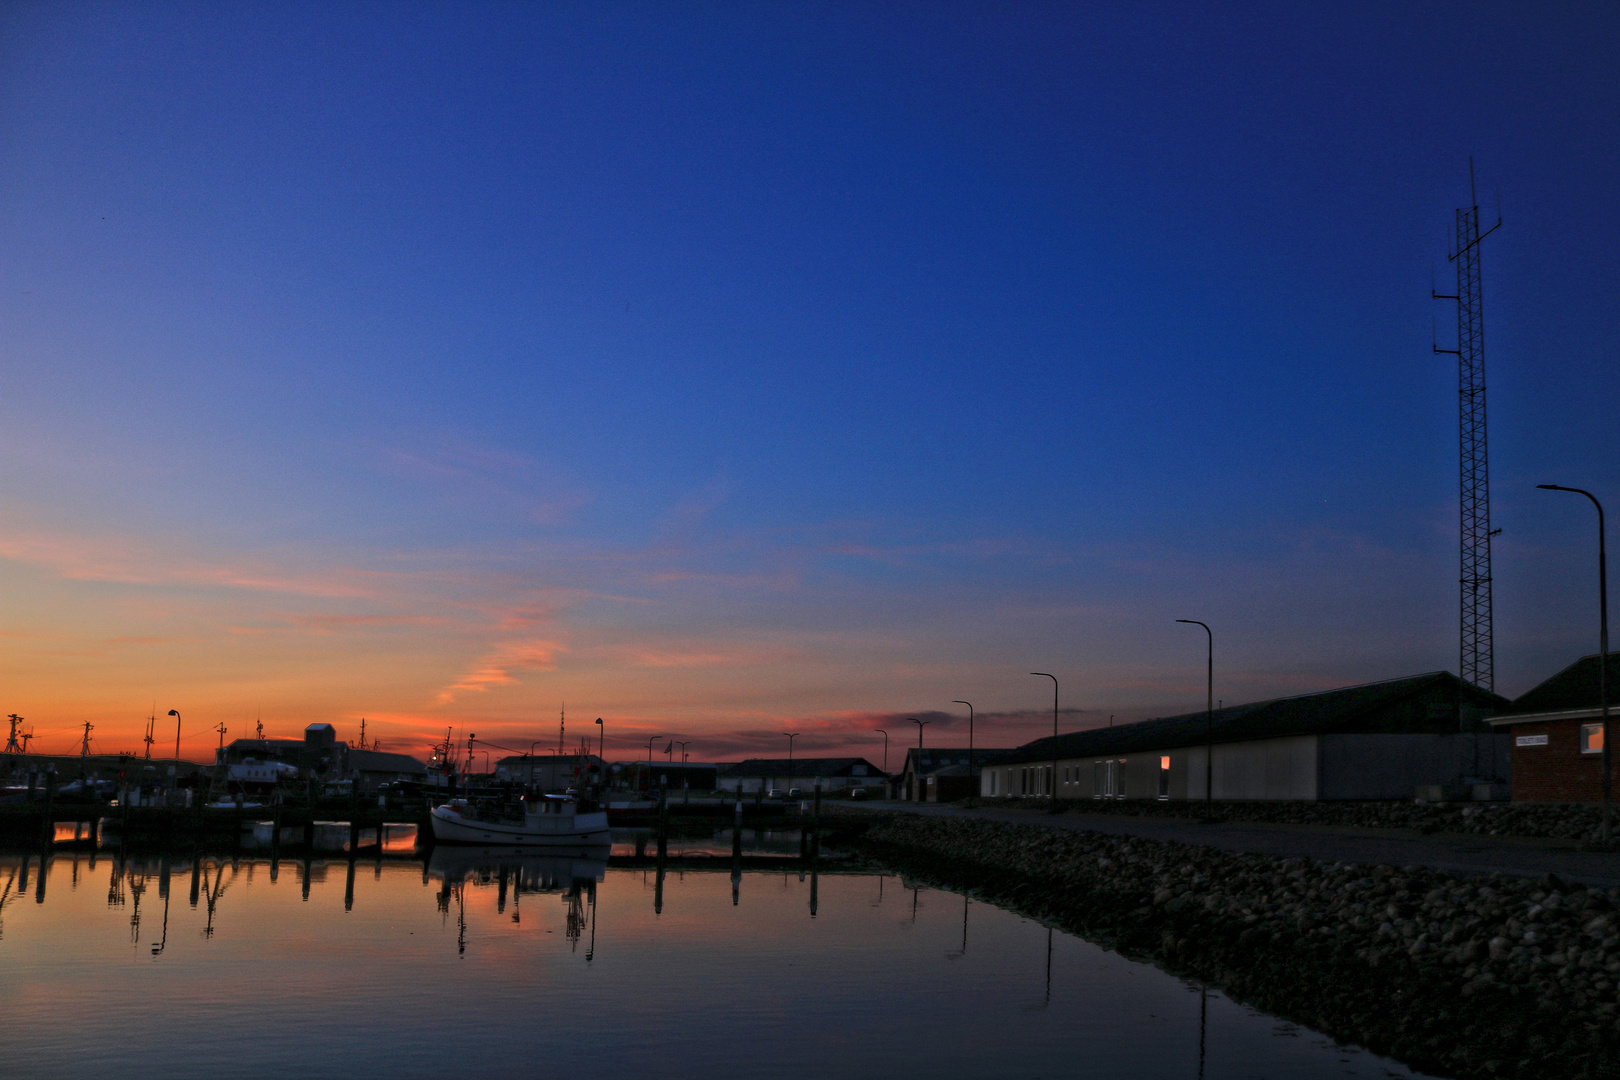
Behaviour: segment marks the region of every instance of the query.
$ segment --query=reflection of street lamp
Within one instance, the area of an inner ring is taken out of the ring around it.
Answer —
[[[974,773],[973,766],[974,762],[973,745],[973,724],[974,710],[971,703],[956,698],[953,703],[968,705],[970,712],[969,748],[969,757],[968,762],[970,787],[968,801],[969,808],[973,806],[975,793],[973,787]]]
[[[1052,766],[1051,770],[1050,787],[1054,811],[1057,804],[1057,791],[1058,747],[1057,743],[1058,727],[1058,696],[1059,690],[1057,677],[1049,673],[1031,672],[1035,676],[1042,676],[1052,679],[1054,686]]]
[[[176,749],[175,754],[177,766],[179,761],[180,749],[181,715],[177,710],[172,709],[168,711],[168,715],[176,718]]]
[[[1601,759],[1604,808],[1602,828],[1602,838],[1606,843],[1610,837],[1611,794],[1612,785],[1611,766],[1611,748],[1607,685],[1608,630],[1606,584],[1606,563],[1603,508],[1597,498],[1588,491],[1549,484],[1537,485],[1541,489],[1565,491],[1584,495],[1595,505],[1598,516],[1599,562],[1600,651],[1599,684],[1602,740]]]
[[[1177,619],[1178,623],[1198,625],[1206,630],[1207,640],[1207,668],[1206,777],[1206,806],[1210,809],[1206,812],[1212,814],[1212,770],[1213,748],[1212,641],[1212,633],[1206,623],[1195,620]]]

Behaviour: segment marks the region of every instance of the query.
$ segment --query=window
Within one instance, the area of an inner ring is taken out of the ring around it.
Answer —
[[[1170,759],[1168,755],[1160,756],[1159,766],[1158,789],[1158,799],[1168,799],[1169,795]]]
[[[1603,748],[1603,732],[1601,723],[1590,723],[1581,725],[1580,734],[1580,747],[1581,753],[1601,753]]]

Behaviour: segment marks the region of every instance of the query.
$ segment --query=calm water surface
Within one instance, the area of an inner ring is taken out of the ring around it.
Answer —
[[[1400,1066],[1243,1007],[1156,970],[982,902],[875,874],[669,871],[660,885],[656,871],[610,865],[605,850],[565,859],[440,849],[429,856],[270,862],[265,855],[131,860],[58,852],[41,873],[40,857],[0,856],[0,1074],[19,1077],[263,1077],[268,1075],[405,1077],[579,1075],[650,1078],[1140,1077],[1283,1078],[1417,1076]],[[759,850],[792,846],[762,835]]]

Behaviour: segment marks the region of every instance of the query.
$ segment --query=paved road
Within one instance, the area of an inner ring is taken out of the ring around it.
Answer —
[[[897,810],[932,816],[978,817],[991,820],[1204,845],[1223,850],[1369,864],[1422,865],[1461,876],[1482,876],[1498,872],[1534,878],[1553,872],[1563,879],[1603,887],[1620,887],[1620,853],[1581,852],[1569,841],[1450,834],[1426,835],[1408,830],[1260,823],[1221,823],[1205,825],[1182,820],[1071,813],[1052,815],[1030,810],[975,809],[897,802],[850,803],[851,808]]]

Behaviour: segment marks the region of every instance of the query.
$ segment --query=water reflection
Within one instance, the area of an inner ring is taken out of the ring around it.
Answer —
[[[886,889],[893,875],[837,873],[817,864],[772,870],[743,865],[726,835],[721,858],[679,861],[672,838],[663,867],[615,865],[612,847],[540,854],[519,849],[440,848],[412,859],[346,852],[297,858],[298,885],[275,879],[269,853],[113,856],[104,878],[71,873],[67,854],[0,856],[0,957],[9,983],[32,991],[8,998],[8,1050],[44,1076],[162,1077],[178,1054],[200,1074],[280,1073],[433,1076],[446,1041],[476,1030],[501,1032],[501,1061],[479,1069],[491,1077],[527,1075],[537,1059],[557,1070],[648,1077],[754,1077],[763,1057],[784,1080],[838,1073],[841,1077],[1058,1075],[1302,1077],[1412,1075],[1394,1064],[1276,1024],[1215,994],[979,900],[903,880],[909,898]],[[196,904],[170,903],[176,874],[187,874]],[[48,902],[18,904],[55,866]],[[358,1001],[365,1002],[366,1024],[334,1022]]]

